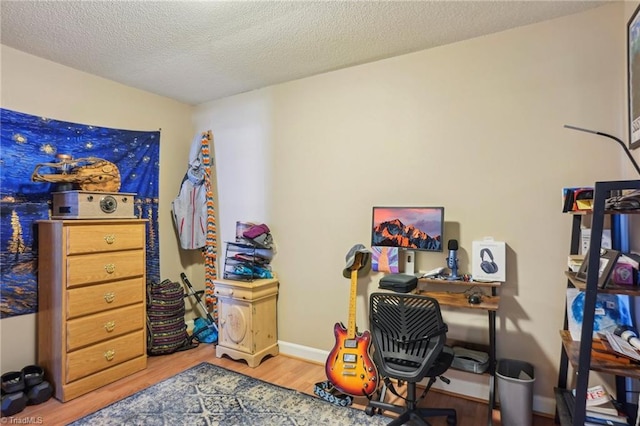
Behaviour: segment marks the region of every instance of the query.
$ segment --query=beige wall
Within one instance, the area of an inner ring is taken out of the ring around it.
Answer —
[[[220,242],[232,239],[236,220],[266,221],[271,228],[278,248],[273,265],[281,280],[278,308],[278,324],[282,350],[319,360],[334,346],[333,323],[348,320],[349,281],[341,276],[346,251],[355,243],[369,244],[372,205],[445,205],[445,239],[459,239],[461,272],[471,272],[471,241],[489,236],[506,242],[508,270],[498,317],[498,357],[529,361],[536,367],[535,410],[551,413],[554,409],[553,388],[556,384],[565,297],[564,271],[569,247],[571,217],[561,213],[562,187],[588,185],[595,181],[638,178],[616,142],[562,128],[565,123],[618,135],[626,140],[625,29],[631,7],[615,4],[571,16],[450,45],[295,81],[197,106],[195,115],[196,127],[214,129],[218,167]],[[486,342],[486,315],[450,310],[444,312],[453,337]],[[486,380],[456,372],[450,389],[486,398]],[[361,328],[366,328],[367,295],[376,289],[380,274],[360,279],[356,319]],[[420,271],[446,265],[446,253],[419,253],[416,260]],[[637,231],[634,249],[640,248]]]
[[[7,109],[61,120],[107,127],[137,130],[161,130],[160,149],[160,255],[161,277],[179,280],[179,273],[184,270],[191,272],[191,265],[200,263],[200,256],[195,257],[189,252],[180,252],[171,217],[171,202],[177,194],[187,165],[189,148],[194,132],[191,119],[192,107],[182,103],[134,89],[26,54],[1,45],[1,107]],[[36,361],[35,334],[35,314],[3,319],[0,323],[0,370],[4,372],[21,368]]]

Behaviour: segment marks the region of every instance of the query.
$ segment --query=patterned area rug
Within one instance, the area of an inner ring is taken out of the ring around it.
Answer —
[[[207,363],[200,364],[72,423],[71,426],[90,425],[190,425],[251,426],[260,425],[287,426],[321,425],[336,426],[385,425],[392,420],[381,415],[369,416],[361,410],[350,407],[339,407],[316,397],[271,384]]]

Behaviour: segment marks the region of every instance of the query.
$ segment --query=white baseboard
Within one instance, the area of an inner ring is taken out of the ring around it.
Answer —
[[[433,389],[440,389],[447,392],[480,400],[488,401],[489,389],[489,377],[486,375],[478,375],[457,370],[451,369],[447,371],[446,376],[452,382],[448,385],[439,381],[433,385]],[[278,340],[279,350],[281,354],[310,361],[315,363],[324,364],[330,352]],[[533,411],[537,413],[552,415],[555,413],[556,400],[553,398],[544,397],[533,395]],[[499,378],[496,376],[496,400],[499,396]]]
[[[292,343],[282,341],[278,341],[279,351],[282,354],[320,364],[324,364],[329,354],[329,351],[325,351]]]

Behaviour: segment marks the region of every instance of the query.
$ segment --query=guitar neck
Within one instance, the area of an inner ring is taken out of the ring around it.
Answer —
[[[357,288],[357,270],[351,270],[351,277],[349,309],[349,315],[347,333],[347,339],[354,339],[356,335],[356,310]]]

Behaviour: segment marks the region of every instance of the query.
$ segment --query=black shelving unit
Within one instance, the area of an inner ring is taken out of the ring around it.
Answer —
[[[640,190],[640,180],[616,181],[596,182],[595,186],[592,216],[590,246],[588,257],[589,267],[586,281],[583,319],[580,342],[568,342],[569,338],[563,337],[558,385],[555,391],[557,410],[556,420],[563,426],[583,426],[585,421],[586,393],[589,382],[589,375],[591,370],[614,374],[616,378],[616,396],[619,401],[626,405],[625,377],[640,378],[640,367],[634,366],[627,369],[623,368],[609,367],[604,363],[596,366],[592,365],[591,352],[593,327],[595,316],[596,301],[599,290],[597,285],[599,261],[605,215],[636,213],[640,212],[616,211],[605,211],[605,202],[611,195],[623,190]],[[572,391],[567,388],[567,377],[569,361],[571,361],[577,375],[576,392],[574,405],[570,406],[567,402],[566,393]],[[571,244],[570,250],[571,254],[577,254],[580,240],[580,226],[583,215],[575,214],[573,218]],[[633,290],[619,291],[626,294],[640,295],[640,291],[635,288]],[[564,330],[568,329],[568,317],[565,307]],[[573,351],[578,343],[577,359],[572,359]],[[616,289],[606,289],[610,293],[616,293]],[[569,278],[568,285],[573,286],[573,282]]]
[[[236,242],[226,242],[225,262],[223,276],[226,279],[241,281],[252,281],[256,279],[269,278],[273,278],[273,276],[267,276],[261,275],[258,271],[271,271],[270,263],[271,255],[267,256],[261,255],[265,252],[271,253],[271,249],[261,248],[251,244]]]

